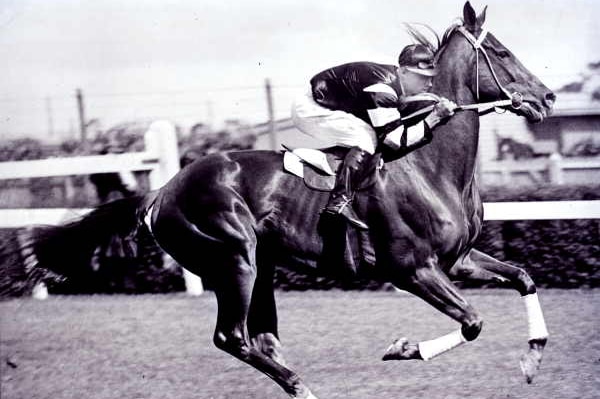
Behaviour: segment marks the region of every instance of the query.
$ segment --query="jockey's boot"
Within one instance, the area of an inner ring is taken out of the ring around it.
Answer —
[[[363,165],[366,157],[370,156],[369,154],[358,147],[352,147],[346,155],[336,177],[335,186],[331,193],[328,204],[325,208],[324,212],[331,215],[338,215],[343,217],[354,226],[362,230],[368,230],[368,226],[357,216],[352,206],[352,201],[355,193],[354,188],[357,184],[361,174]]]

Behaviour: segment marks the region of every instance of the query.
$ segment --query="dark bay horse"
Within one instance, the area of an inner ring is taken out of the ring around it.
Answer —
[[[269,376],[293,398],[316,398],[295,372],[284,364],[278,339],[276,307],[273,290],[274,266],[316,262],[323,248],[323,241],[318,232],[319,216],[329,194],[308,189],[299,178],[282,171],[282,153],[267,151],[241,151],[209,155],[187,166],[159,191],[147,196],[121,200],[98,208],[80,221],[46,230],[35,244],[40,263],[62,274],[74,273],[65,255],[75,257],[92,250],[98,240],[115,233],[126,235],[145,219],[158,244],[187,269],[212,282],[218,303],[218,314],[214,339],[216,346]],[[356,199],[356,211],[371,226],[368,235],[377,261],[373,266],[380,278],[419,297],[460,324],[459,330],[435,339],[412,343],[405,339],[397,340],[387,350],[383,359],[429,359],[478,336],[482,328],[482,319],[450,280],[474,279],[492,282],[515,289],[523,296],[530,322],[529,349],[520,362],[529,382],[539,366],[547,334],[534,283],[523,269],[506,264],[471,248],[482,228],[483,210],[475,177],[479,128],[478,111],[461,111],[434,131],[434,139],[429,145],[404,157],[384,153],[385,165],[369,188],[360,192]],[[445,34],[436,54],[440,72],[434,81],[434,92],[462,104],[512,99],[514,104],[505,108],[538,123],[550,112],[555,98],[553,93],[525,68],[494,36],[483,29],[485,10],[478,16],[468,2],[464,6],[463,24],[452,27]]]

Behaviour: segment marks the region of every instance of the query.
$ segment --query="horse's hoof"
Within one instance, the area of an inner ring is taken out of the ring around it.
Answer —
[[[393,342],[387,349],[382,359],[383,361],[392,360],[400,360],[417,359],[416,355],[418,352],[418,348],[414,345],[409,345],[407,338],[403,337]]]
[[[299,395],[292,396],[293,399],[318,399],[310,390],[306,389],[306,391],[302,393],[298,396]]]
[[[520,360],[520,364],[521,370],[526,379],[527,384],[531,384],[540,366],[542,358],[542,354],[535,350],[529,350],[527,353],[523,354]]]

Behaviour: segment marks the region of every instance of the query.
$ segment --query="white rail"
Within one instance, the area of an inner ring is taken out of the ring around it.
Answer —
[[[169,121],[154,121],[144,136],[145,152],[136,153],[101,155],[12,162],[0,162],[0,179],[15,179],[39,177],[82,175],[97,173],[125,172],[130,171],[149,171],[150,190],[161,188],[179,169],[179,158],[175,128]],[[0,228],[17,228],[35,224],[44,224],[55,225],[84,214],[90,210],[84,209],[2,209],[0,213]],[[196,276],[184,269],[183,274],[185,279],[187,292],[191,295],[200,295],[203,291],[201,280]]]
[[[484,202],[484,217],[486,221],[532,220],[600,219],[600,200],[592,200],[588,201],[542,201],[520,202]],[[34,224],[41,224],[54,225],[66,222],[83,215],[92,209],[82,208],[56,208],[54,209],[0,209],[0,228],[19,228]]]
[[[32,225],[57,225],[84,215],[92,209],[72,208],[55,208],[49,209],[41,208],[39,209],[0,209],[0,228],[17,228],[26,227]]]
[[[75,174],[86,174],[120,172],[125,170],[130,171],[152,171],[156,169],[160,163],[160,159],[152,154],[145,152],[138,153],[116,154],[72,157],[68,158],[53,158],[38,160],[20,161],[0,162],[0,179],[17,179],[39,177],[66,176]],[[153,140],[150,136],[148,139]]]
[[[484,220],[548,220],[571,219],[600,219],[600,200],[592,200],[590,201],[543,201],[521,202],[492,202],[484,203]]]
[[[175,131],[171,123],[166,121],[158,121],[153,123],[145,135],[145,151],[138,153],[120,154],[26,161],[0,163],[0,179],[12,179],[75,175],[131,171],[150,171],[150,189],[161,188],[179,169],[179,159]],[[492,202],[484,203],[484,212],[485,220],[546,220],[569,219],[600,219],[600,200],[596,201],[546,201],[524,202]],[[0,209],[0,228],[19,228],[34,224],[56,225],[85,214],[91,209]],[[600,164],[598,159],[585,160],[566,160],[554,155],[548,160],[536,160],[525,167],[521,164],[504,162],[488,166],[484,172],[500,172],[506,175],[524,170],[535,172],[548,170],[552,181],[561,184],[563,179],[562,171],[567,169],[590,168],[599,168]],[[200,295],[203,290],[201,280],[184,269],[187,291],[192,295]]]

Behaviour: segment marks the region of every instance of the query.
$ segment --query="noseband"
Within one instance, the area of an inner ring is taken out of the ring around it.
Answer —
[[[478,102],[480,96],[479,83],[479,53],[483,54],[485,60],[497,85],[510,101],[511,102],[502,105],[509,105],[515,109],[517,109],[521,107],[523,100],[523,95],[518,92],[511,93],[503,86],[498,78],[491,61],[485,49],[482,44],[485,39],[488,31],[484,28],[478,38],[477,38],[461,25],[457,29],[467,40],[473,47],[476,53],[476,96]]]

